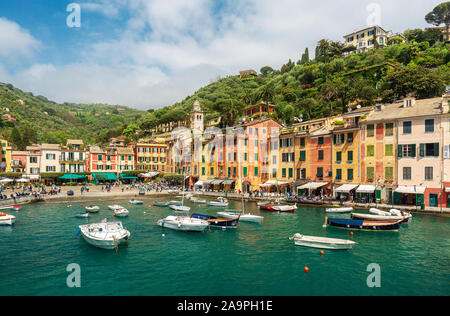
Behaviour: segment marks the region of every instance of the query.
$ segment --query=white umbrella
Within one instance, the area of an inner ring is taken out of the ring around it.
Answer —
[[[22,183],[26,183],[30,181],[31,180],[27,179],[21,178],[22,179],[18,179],[16,182]]]
[[[6,178],[2,179],[0,181],[2,183],[9,183],[14,181],[14,180]]]

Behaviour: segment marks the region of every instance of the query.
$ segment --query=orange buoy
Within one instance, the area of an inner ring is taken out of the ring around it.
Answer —
[[[309,270],[309,268],[307,267],[305,267],[304,270],[307,274]]]
[[[354,233],[352,232],[349,234],[352,236],[354,236]]]
[[[324,251],[323,250],[319,253],[322,255],[324,255]]]

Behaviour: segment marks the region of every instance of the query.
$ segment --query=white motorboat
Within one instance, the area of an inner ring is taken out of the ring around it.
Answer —
[[[196,198],[191,198],[191,202],[192,202],[196,204],[207,204],[207,201],[205,200],[200,199]]]
[[[114,211],[118,209],[122,209],[123,207],[119,205],[112,205],[108,206],[108,208]]]
[[[0,212],[0,226],[11,226],[15,224],[16,218],[15,216]]]
[[[175,205],[175,206],[179,205],[178,206],[182,205],[183,202],[181,201],[169,201],[168,204],[170,206]]]
[[[212,201],[208,202],[209,207],[210,206],[221,207],[228,207],[229,203],[227,199],[222,197],[217,198],[217,201]]]
[[[323,249],[340,250],[347,250],[352,248],[357,243],[350,240],[337,239],[333,238],[328,238],[312,236],[305,236],[300,234],[296,234],[292,237],[288,239],[295,241],[295,245],[307,247]]]
[[[326,211],[328,213],[349,213],[353,211],[354,209],[351,207],[347,207],[349,208],[327,208]]]
[[[114,212],[113,216],[120,217],[127,217],[129,215],[129,211],[128,210],[124,208],[119,208],[121,209],[116,209]]]
[[[393,216],[395,215],[386,216],[380,215],[370,214],[352,213],[351,216],[354,219],[374,220],[377,221],[387,221],[385,220],[392,221],[397,221],[402,220],[409,219],[408,214],[407,214],[404,216]]]
[[[272,211],[284,213],[285,212],[290,213],[294,213],[296,209],[297,211],[297,206],[295,205],[263,205],[259,206],[261,210]]]
[[[188,200],[189,200],[193,198],[193,194],[189,193],[184,197]]]
[[[142,205],[143,203],[143,201],[133,199],[128,202],[131,204],[138,205]]]
[[[18,212],[20,211],[21,207],[22,206],[16,205],[12,205],[10,206],[0,207],[0,210],[5,210],[12,209]]]
[[[180,231],[191,232],[202,232],[210,225],[207,221],[200,219],[192,218],[188,216],[169,216],[165,218],[158,221],[157,224],[162,227]]]
[[[111,250],[117,248],[121,244],[127,242],[131,234],[128,230],[124,229],[121,222],[105,222],[101,223],[84,225],[79,226],[77,233],[77,235],[81,233],[86,242],[96,247]]]
[[[190,211],[190,207],[186,206],[176,205],[170,205],[169,207],[177,212],[188,212]]]
[[[89,218],[89,213],[83,212],[79,212],[74,215],[78,218]]]
[[[90,205],[92,206],[88,206],[84,208],[90,213],[98,213],[100,209],[98,206],[96,206]]]
[[[389,213],[393,216],[402,217],[412,218],[412,215],[410,213],[402,211],[395,209],[391,209]]]
[[[393,215],[389,212],[382,211],[378,209],[374,208],[372,208],[368,211],[371,213],[377,215],[386,216],[390,216]]]
[[[225,218],[230,218],[230,219],[239,217],[240,214],[240,221],[248,222],[261,223],[264,219],[264,217],[250,214],[242,214],[238,212],[230,212],[226,211],[228,212],[218,212],[217,214]]]

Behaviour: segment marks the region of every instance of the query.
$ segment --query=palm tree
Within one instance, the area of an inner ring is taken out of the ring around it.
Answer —
[[[268,84],[260,88],[258,95],[260,99],[262,99],[268,106],[271,99],[275,96],[275,92],[272,84]]]
[[[329,104],[330,108],[330,115],[332,116],[334,115],[333,102],[336,98],[338,94],[337,88],[336,87],[332,81],[326,81],[322,86],[320,92],[321,99],[325,102]]]
[[[317,47],[320,54],[320,55],[324,56],[324,62],[327,63],[327,58],[328,52],[331,46],[331,42],[330,41],[326,39],[323,39],[318,42],[318,46]]]

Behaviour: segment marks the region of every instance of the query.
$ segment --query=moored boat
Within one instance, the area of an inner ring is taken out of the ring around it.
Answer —
[[[296,209],[297,211],[297,206],[295,205],[263,205],[259,206],[260,210],[279,212],[281,212],[294,213]]]
[[[19,212],[21,208],[21,206],[17,205],[9,205],[11,206],[0,207],[0,210],[14,209],[12,210]]]
[[[77,233],[77,235],[81,233],[85,241],[94,246],[99,248],[111,250],[117,248],[121,244],[127,242],[131,234],[128,230],[124,229],[121,222],[101,222],[103,223],[92,224],[79,226]]]
[[[100,209],[98,206],[96,206],[90,205],[92,206],[88,206],[84,208],[90,213],[99,213]]]
[[[268,205],[271,203],[268,201],[261,201],[263,202],[259,202],[258,201],[257,206]]]
[[[158,202],[154,202],[153,205],[156,206],[165,207],[169,206],[169,203],[168,202],[160,201],[156,201]]]
[[[394,221],[401,220],[403,224],[404,223],[408,223],[410,218],[409,219],[408,215],[404,216],[392,216],[394,215],[388,216],[370,214],[352,213],[351,215],[352,219],[362,219],[367,220],[384,221],[388,220],[389,221]]]
[[[164,228],[168,228],[174,230],[188,232],[202,232],[210,225],[207,221],[199,219],[192,218],[188,216],[169,216],[165,218],[158,221],[156,224]]]
[[[386,221],[362,220],[349,219],[331,218],[326,217],[325,222],[325,226],[332,226],[340,228],[351,229],[363,230],[380,231],[395,231],[399,229],[403,220],[393,221],[394,220]]]
[[[108,207],[108,208],[114,211],[118,209],[124,208],[122,206],[118,205],[111,205],[109,206]]]
[[[212,201],[208,202],[209,207],[210,206],[219,207],[228,207],[229,203],[227,199],[222,197],[217,198],[217,201]]]
[[[193,214],[192,217],[193,218],[207,221],[211,227],[224,228],[237,228],[238,222],[239,224],[240,214],[237,217],[233,218],[218,218],[213,216],[198,214]]]
[[[371,213],[377,215],[386,216],[390,216],[393,215],[389,212],[382,211],[378,209],[374,208],[372,208],[368,211]]]
[[[143,201],[133,199],[128,202],[131,204],[138,205],[142,205],[143,203]]]
[[[127,217],[129,215],[129,211],[128,210],[124,208],[122,208],[114,210],[113,216],[118,217]]]
[[[353,211],[353,208],[351,207],[347,207],[349,208],[327,208],[326,211],[328,213],[349,213]]]
[[[288,239],[295,241],[295,245],[307,247],[323,249],[340,250],[346,250],[350,249],[357,244],[356,242],[349,240],[330,238],[311,236],[305,236],[301,234],[296,234],[292,237]]]
[[[89,213],[85,212],[79,212],[74,215],[78,218],[87,218],[89,217]]]
[[[186,206],[176,205],[170,205],[169,207],[177,212],[188,212],[190,211],[190,207]]]
[[[15,216],[11,215],[1,212],[0,213],[0,226],[11,226],[15,224],[16,218]]]
[[[229,212],[225,211],[227,212],[218,212],[217,214],[222,217],[231,219],[234,218],[238,217],[240,214],[240,221],[247,222],[261,223],[264,219],[264,217],[250,214],[243,214],[236,212]]]
[[[207,204],[207,201],[203,199],[200,199],[193,197],[190,201],[196,204]]]

